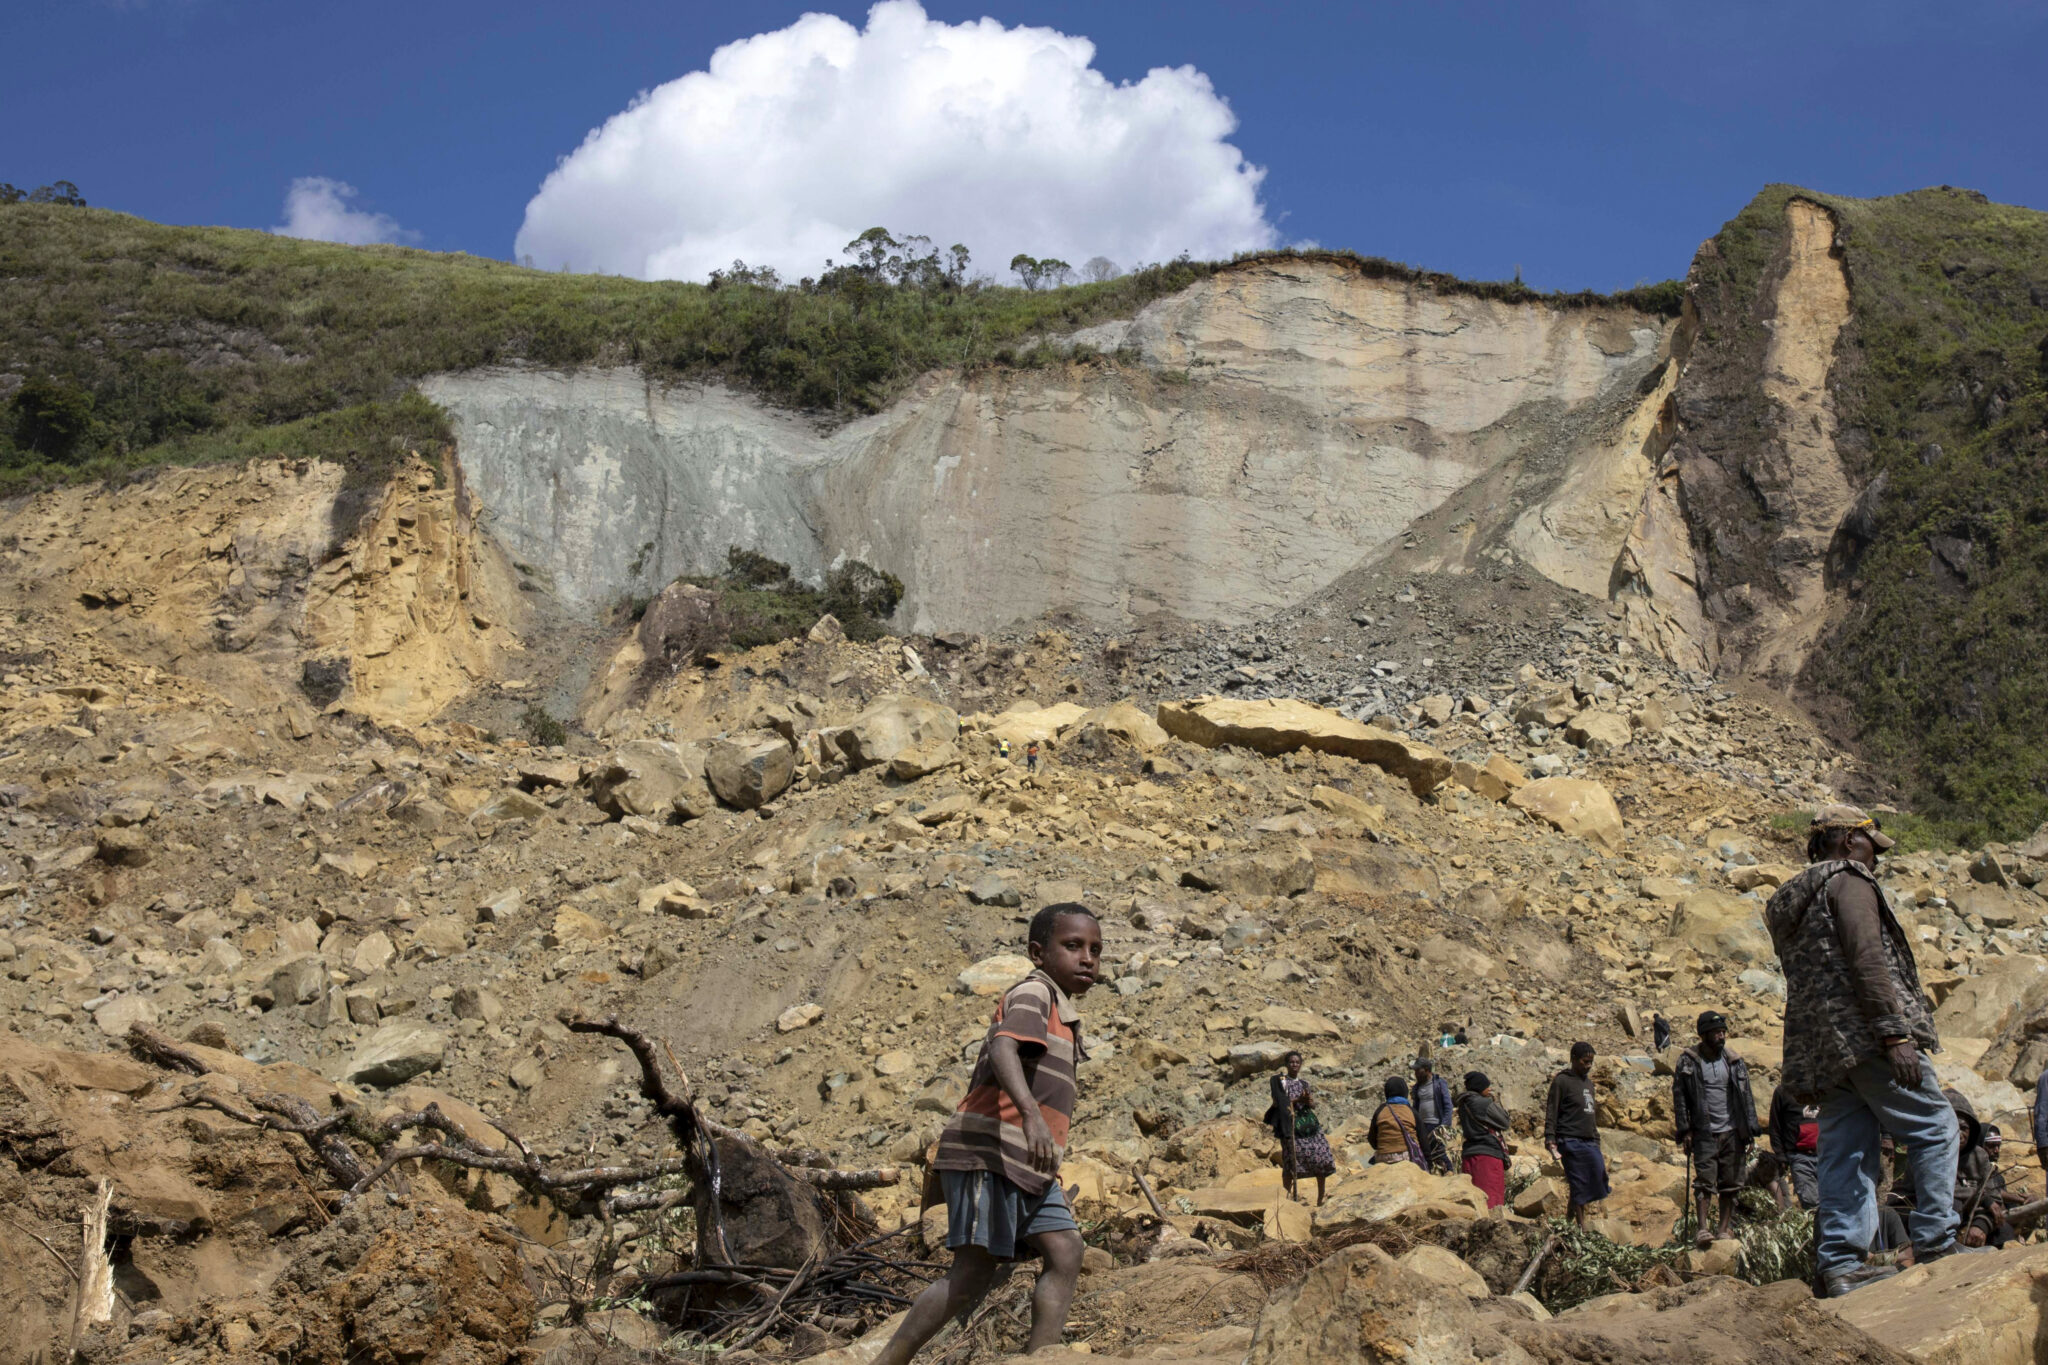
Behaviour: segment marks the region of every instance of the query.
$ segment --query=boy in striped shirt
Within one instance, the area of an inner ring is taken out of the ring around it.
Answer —
[[[955,1254],[949,1273],[922,1293],[873,1365],[906,1365],[950,1317],[964,1320],[985,1297],[1005,1263],[1036,1253],[1044,1262],[1034,1290],[1032,1326],[1025,1353],[1060,1342],[1082,1259],[1083,1241],[1057,1176],[1076,1097],[1076,1065],[1085,1058],[1079,1015],[1071,1000],[1093,986],[1101,954],[1101,928],[1094,913],[1074,902],[1040,909],[1030,923],[1028,951],[1035,970],[1003,995],[981,1049],[966,1096],[940,1136],[935,1162],[948,1206],[948,1245]]]

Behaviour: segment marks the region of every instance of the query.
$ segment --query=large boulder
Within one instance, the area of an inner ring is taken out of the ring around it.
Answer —
[[[2029,1365],[2048,1357],[2048,1334],[2043,1328],[2042,1287],[2048,1280],[2048,1246],[2012,1246],[2003,1250],[1949,1257],[1917,1266],[1869,1290],[1826,1301],[1823,1308],[1922,1365]]]
[[[1762,919],[1762,906],[1755,900],[1715,890],[1698,891],[1679,902],[1672,913],[1667,932],[1711,960],[1752,965],[1775,963],[1775,948]]]
[[[779,735],[764,734],[712,742],[705,756],[705,776],[713,792],[726,804],[742,810],[755,809],[775,799],[789,784],[795,772],[795,750],[788,740]]]
[[[1410,1162],[1369,1165],[1363,1177],[1342,1182],[1314,1215],[1317,1235],[1330,1236],[1372,1224],[1395,1220],[1428,1223],[1449,1219],[1484,1218],[1488,1208],[1485,1194],[1466,1176],[1438,1176]]]
[[[1002,953],[978,961],[960,972],[956,979],[957,988],[964,993],[980,996],[1000,995],[1032,972],[1035,966],[1028,957],[1013,953]]]
[[[715,804],[705,776],[705,750],[700,742],[681,745],[666,741],[644,740],[625,743],[592,770],[590,799],[614,818],[637,816],[658,820],[695,818],[709,812]]]
[[[1440,879],[1433,863],[1423,855],[1391,845],[1349,840],[1332,840],[1314,843],[1309,847],[1315,870],[1315,886],[1325,894],[1396,895],[1434,898],[1441,893]]]
[[[1534,1357],[1481,1322],[1468,1297],[1459,1289],[1444,1287],[1404,1268],[1375,1244],[1347,1247],[1321,1261],[1300,1281],[1274,1294],[1262,1314],[1244,1365],[1395,1365],[1470,1365],[1483,1359],[1493,1365],[1534,1365]]]
[[[1305,749],[1338,754],[1372,764],[1407,782],[1417,795],[1427,795],[1451,776],[1451,759],[1431,747],[1347,718],[1332,710],[1294,699],[1259,699],[1237,700],[1210,697],[1159,704],[1156,718],[1166,733],[1206,748],[1238,746],[1273,755]]]
[[[1913,1358],[1878,1341],[1829,1311],[1866,1300],[1887,1301],[1891,1280],[1839,1300],[1816,1302],[1802,1280],[1784,1280],[1760,1288],[1726,1276],[1710,1276],[1680,1287],[1606,1295],[1546,1321],[1500,1318],[1500,1331],[1542,1361],[1560,1364],[1597,1361],[1602,1365],[1802,1365],[1822,1360],[1837,1365],[1910,1365]],[[1964,1263],[1981,1257],[1952,1257]]]
[[[1585,839],[1614,852],[1621,851],[1623,840],[1623,821],[1612,796],[1603,785],[1589,780],[1553,777],[1531,782],[1508,795],[1507,803],[1548,823],[1566,835]]]
[[[1150,751],[1164,744],[1169,738],[1168,734],[1152,717],[1128,701],[1121,701],[1086,712],[1072,728],[1077,739],[1083,743],[1090,742],[1094,736],[1099,735],[1129,744],[1142,752]]]
[[[958,714],[941,704],[913,696],[899,694],[881,698],[847,725],[824,732],[825,742],[844,758],[850,768],[857,770],[889,762],[903,750],[958,741],[960,730]]]
[[[1050,707],[1043,707],[1028,701],[1021,701],[995,718],[988,728],[988,733],[995,739],[1009,741],[1015,749],[1020,751],[1032,741],[1049,744],[1089,713],[1087,709],[1073,703],[1059,703]]]
[[[1978,1038],[1996,1038],[2010,1026],[2039,1014],[2048,1003],[2048,959],[2031,954],[1980,960],[1982,969],[1976,975],[1964,978],[1943,1001],[1934,1015],[1938,1033]]]

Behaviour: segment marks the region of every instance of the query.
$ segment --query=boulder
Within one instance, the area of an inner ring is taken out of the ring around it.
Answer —
[[[816,644],[835,644],[845,640],[845,633],[843,625],[835,614],[827,613],[820,617],[807,633],[807,641]]]
[[[997,740],[1008,740],[1019,753],[1033,740],[1047,746],[1068,729],[1077,725],[1088,713],[1088,709],[1073,703],[1059,703],[1047,708],[1028,701],[1020,701],[996,717],[988,728],[988,733]]]
[[[633,816],[659,820],[699,817],[713,808],[713,798],[705,777],[704,746],[700,744],[678,745],[667,741],[641,740],[622,745],[592,770],[591,801],[616,819]]]
[[[96,841],[96,854],[102,861],[112,866],[139,867],[147,865],[153,858],[152,841],[137,823],[103,828],[98,831]]]
[[[1938,1033],[1981,1038],[1996,1038],[2017,1020],[2037,1015],[2048,1002],[2048,959],[2032,955],[2017,955],[1983,960],[1977,975],[1964,978],[1946,997],[1934,1015]]]
[[[117,997],[102,1005],[93,1015],[94,1022],[106,1036],[117,1039],[125,1038],[130,1028],[138,1024],[153,1028],[158,1022],[157,1012],[149,998],[140,995],[126,994]]]
[[[515,787],[507,787],[493,793],[470,815],[473,821],[506,821],[514,819],[538,820],[546,815],[548,809],[541,802],[525,791]],[[352,874],[359,877],[368,875],[367,871],[359,871]],[[335,855],[323,855],[323,863]],[[370,867],[374,870],[374,859]]]
[[[1008,880],[997,872],[988,872],[974,881],[966,892],[971,902],[980,905],[992,905],[1005,908],[1016,908],[1022,904],[1022,893]]]
[[[1326,1237],[1389,1220],[1426,1224],[1447,1219],[1473,1219],[1487,1215],[1487,1197],[1466,1176],[1438,1176],[1410,1162],[1370,1165],[1362,1177],[1341,1182],[1315,1214],[1316,1233]]]
[[[1581,709],[1576,694],[1568,687],[1548,692],[1528,699],[1515,708],[1511,715],[1517,725],[1538,725],[1553,729],[1563,724]]]
[[[390,937],[382,931],[377,931],[364,938],[356,947],[351,959],[351,966],[357,972],[366,976],[374,974],[390,964],[396,955],[396,949]]]
[[[1076,738],[1085,744],[1098,734],[1129,744],[1142,752],[1148,752],[1166,743],[1170,736],[1150,715],[1128,701],[1120,701],[1111,705],[1086,712],[1073,726]]]
[[[753,810],[775,799],[787,788],[795,772],[795,750],[781,735],[764,734],[717,741],[708,746],[705,756],[705,777],[716,796],[728,805],[741,810]]]
[[[1473,1300],[1485,1300],[1492,1297],[1492,1292],[1483,1276],[1454,1253],[1444,1247],[1426,1243],[1417,1246],[1398,1257],[1397,1262],[1403,1269],[1438,1287],[1456,1291]]]
[[[776,1026],[778,1032],[786,1033],[800,1030],[817,1022],[824,1014],[824,1009],[813,1001],[792,1006],[785,1010],[777,1017]]]
[[[1716,890],[1694,892],[1676,904],[1666,932],[1714,961],[1754,965],[1773,965],[1776,961],[1774,946],[1762,918],[1762,906],[1755,900]]]
[[[2033,893],[1993,885],[1972,883],[1953,893],[1952,902],[1958,914],[1977,917],[1987,928],[2031,928],[2040,924],[2048,907],[2048,903]]]
[[[958,741],[960,731],[958,715],[948,707],[917,697],[902,694],[883,697],[847,725],[823,732],[824,741],[855,771],[887,762],[906,749]]]
[[[445,1058],[447,1043],[445,1034],[418,1024],[401,1021],[382,1026],[360,1045],[344,1070],[343,1079],[350,1083],[384,1088],[402,1084],[416,1076],[440,1068]]]
[[[1319,1262],[1302,1280],[1276,1292],[1262,1313],[1244,1365],[1393,1365],[1469,1365],[1482,1359],[1493,1365],[1534,1365],[1533,1357],[1483,1323],[1461,1290],[1442,1287],[1402,1267],[1377,1245],[1351,1245]]]
[[[915,781],[940,771],[960,765],[962,758],[958,745],[951,740],[916,746],[900,751],[888,762],[891,776],[903,781]]]
[[[1291,1042],[1270,1039],[1232,1045],[1221,1055],[1233,1081],[1281,1068],[1291,1050],[1295,1050]]]
[[[1611,753],[1625,747],[1633,737],[1628,719],[1617,713],[1589,708],[1572,717],[1566,724],[1565,735],[1569,741],[1596,755]]]
[[[1923,1365],[2034,1365],[2048,1350],[2042,1322],[2042,1285],[2048,1281],[2048,1246],[2010,1246],[2003,1250],[1953,1256],[1916,1266],[1884,1282],[1877,1292],[1859,1292],[1824,1302],[1821,1307]]]
[[[1315,887],[1316,863],[1308,853],[1297,848],[1215,861],[1182,873],[1181,884],[1196,889],[1241,897],[1260,896],[1287,897],[1301,894]]]
[[[1384,806],[1368,802],[1350,793],[1324,785],[1318,785],[1312,788],[1310,795],[1311,804],[1340,819],[1352,821],[1370,829],[1376,829],[1384,822],[1386,813]]]
[[[1589,780],[1553,777],[1528,783],[1508,796],[1508,804],[1539,818],[1566,835],[1585,839],[1613,852],[1621,851],[1623,843],[1623,821],[1612,796],[1603,785]]]
[[[1031,973],[1034,968],[1029,958],[1016,953],[1004,953],[982,959],[960,972],[956,979],[957,988],[964,993],[980,996],[998,996]]]
[[[1429,746],[1412,742],[1391,732],[1356,722],[1334,711],[1294,699],[1229,700],[1211,697],[1159,704],[1157,722],[1169,734],[1208,749],[1231,745],[1273,755],[1305,749],[1342,755],[1374,765],[1407,782],[1417,795],[1427,795],[1451,776],[1451,759]]]

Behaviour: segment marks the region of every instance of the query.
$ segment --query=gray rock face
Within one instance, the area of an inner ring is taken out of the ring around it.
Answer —
[[[361,1045],[347,1066],[342,1079],[354,1084],[387,1087],[402,1084],[416,1076],[440,1068],[445,1058],[447,1038],[439,1032],[420,1025],[400,1022],[382,1026]]]
[[[1326,584],[1492,468],[1535,452],[1556,420],[1638,382],[1657,361],[1663,326],[1626,309],[1565,310],[1443,295],[1309,261],[1231,269],[1078,340],[1136,349],[1145,369],[1197,380],[1167,384],[1137,369],[935,377],[884,413],[831,430],[717,387],[662,386],[634,371],[489,370],[434,377],[421,387],[453,417],[464,478],[512,559],[544,567],[562,599],[591,611],[719,566],[730,545],[756,548],[812,578],[843,558],[860,558],[898,574],[907,590],[896,622],[911,631],[986,630],[1057,608],[1108,622],[1163,609],[1193,620],[1253,620]]]

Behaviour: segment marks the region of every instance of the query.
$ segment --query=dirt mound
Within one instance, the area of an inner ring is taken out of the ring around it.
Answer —
[[[363,1201],[311,1237],[265,1297],[209,1301],[192,1314],[166,1323],[153,1336],[136,1339],[117,1359],[125,1364],[157,1361],[262,1362],[287,1359],[298,1365],[502,1365],[525,1340],[536,1314],[536,1293],[512,1237],[485,1217],[440,1204],[388,1203],[375,1197]]]

